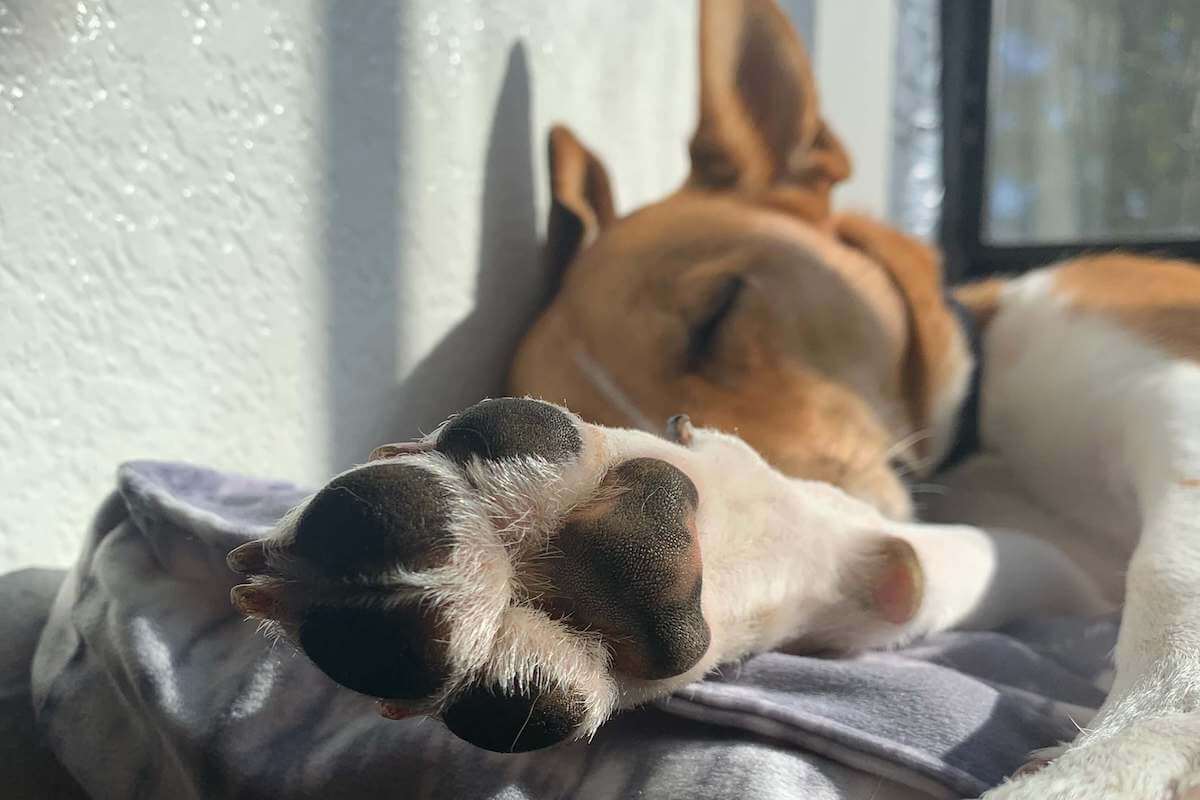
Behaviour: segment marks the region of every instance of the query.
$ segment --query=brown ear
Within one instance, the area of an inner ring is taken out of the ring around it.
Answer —
[[[551,189],[551,205],[547,229],[546,256],[548,268],[556,281],[579,250],[591,243],[602,229],[615,219],[613,195],[606,169],[598,158],[588,150],[568,128],[557,124],[551,129],[548,146]]]
[[[911,419],[915,430],[926,430],[932,425],[935,399],[957,379],[965,379],[962,365],[970,360],[959,326],[945,300],[941,256],[936,250],[905,234],[867,216],[854,214],[839,214],[834,220],[834,230],[842,242],[862,252],[885,269],[906,304],[910,337],[906,359],[904,381]],[[927,461],[932,454],[928,453],[929,439],[916,444],[917,452]]]
[[[699,125],[691,143],[692,172],[688,184],[709,189],[729,189],[755,194],[771,191],[765,201],[795,210],[812,219],[827,215],[831,187],[850,175],[850,160],[836,136],[822,120],[813,75],[804,48],[775,0],[701,0],[700,41],[701,96]]]

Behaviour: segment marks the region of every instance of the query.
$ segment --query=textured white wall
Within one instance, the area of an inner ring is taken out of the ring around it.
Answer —
[[[90,514],[110,486],[115,464],[132,457],[173,458],[311,483],[363,457],[374,444],[432,426],[448,411],[498,390],[506,361],[540,294],[536,241],[546,205],[543,146],[548,124],[565,119],[607,159],[623,209],[662,195],[682,178],[695,109],[695,9],[687,2],[519,0],[319,2],[312,0],[0,0],[0,487],[0,571],[32,563],[69,563]],[[790,9],[811,13],[807,0],[789,0]]]
[[[446,411],[498,389],[505,361],[539,294],[536,237],[545,206],[543,143],[548,123],[561,117],[574,125],[610,159],[624,205],[652,198],[684,174],[684,143],[694,119],[695,18],[691,4],[614,0],[565,6],[555,0],[301,2],[297,0],[10,0],[0,3],[0,506],[0,570],[31,563],[67,563],[119,460],[137,457],[173,458],[313,482],[365,455],[373,444],[434,424]]]
[[[816,44],[813,63],[822,97],[822,111],[853,158],[852,177],[836,189],[834,200],[838,207],[885,216],[889,207],[889,172],[891,160],[894,80],[896,7],[894,0],[816,0],[815,31]]]

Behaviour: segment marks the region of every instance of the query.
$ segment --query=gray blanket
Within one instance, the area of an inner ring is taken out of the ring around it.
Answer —
[[[1046,619],[994,633],[960,633],[937,636],[908,649],[837,661],[768,654],[748,659],[647,709],[625,713],[604,727],[595,740],[512,757],[476,750],[429,720],[387,721],[377,716],[372,701],[337,687],[286,645],[273,645],[229,609],[228,593],[236,578],[224,566],[226,551],[259,534],[307,492],[292,485],[223,474],[183,464],[136,462],[120,468],[117,489],[100,510],[77,563],[60,590],[34,657],[33,696],[39,725],[67,770],[96,798],[338,797],[553,798],[899,798],[976,796],[1022,763],[1029,750],[1071,737],[1104,697],[1094,683],[1116,638],[1114,620]]]

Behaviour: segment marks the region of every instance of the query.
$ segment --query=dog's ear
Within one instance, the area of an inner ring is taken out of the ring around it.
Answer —
[[[850,161],[843,147],[821,117],[813,74],[804,48],[775,0],[701,0],[700,39],[700,121],[690,146],[692,169],[688,184],[699,188],[732,190],[757,195],[771,193],[763,200],[795,211],[813,220],[828,214],[831,187],[850,175]]]
[[[548,269],[556,282],[576,254],[595,239],[601,229],[611,223],[615,217],[613,196],[607,172],[601,161],[583,145],[566,126],[556,125],[551,129],[548,146],[551,198],[545,255]]]
[[[943,398],[956,394],[961,399],[969,372],[970,352],[960,327],[945,300],[942,262],[937,250],[877,220],[859,214],[837,214],[832,221],[833,231],[843,243],[863,253],[885,269],[904,301],[908,312],[909,339],[903,374],[906,400],[914,430],[928,430],[937,426],[936,414],[939,406],[950,407]],[[944,454],[930,452],[931,440],[926,439],[914,445],[917,455],[932,468]]]

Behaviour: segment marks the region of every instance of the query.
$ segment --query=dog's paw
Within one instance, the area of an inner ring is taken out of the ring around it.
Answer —
[[[1141,800],[1200,800],[1200,715],[1187,714],[1143,720],[1114,735],[1051,751],[1039,751],[1035,767],[1021,769],[1007,782],[984,795],[984,800]]]
[[[485,749],[508,752],[531,750],[590,735],[614,710],[670,689],[701,674],[711,635],[701,608],[701,559],[694,517],[700,499],[693,481],[677,466],[658,456],[675,446],[649,436],[620,438],[545,402],[504,398],[480,403],[453,418],[423,442],[380,448],[371,462],[340,475],[281,521],[272,537],[243,545],[229,554],[230,567],[248,578],[233,590],[233,602],[244,614],[266,620],[275,633],[294,642],[329,678],[355,691],[381,699],[385,716],[424,714],[439,717],[456,735]]]

